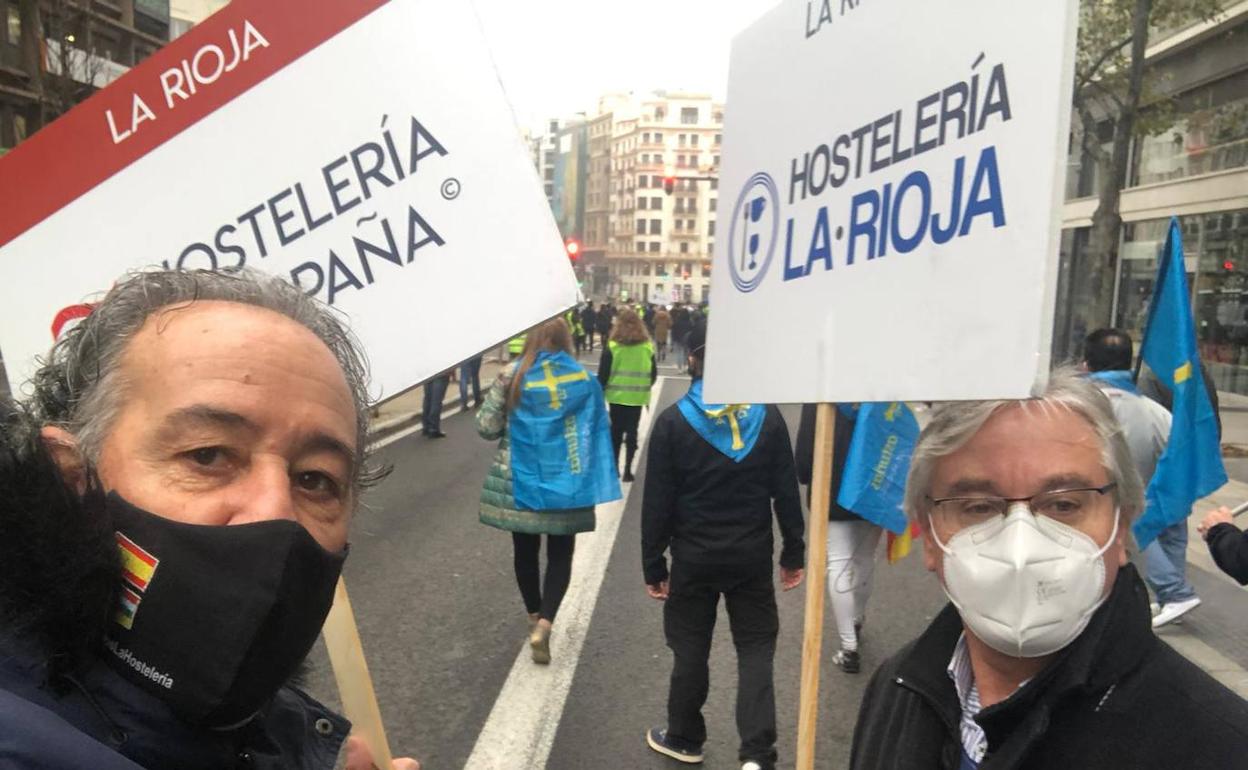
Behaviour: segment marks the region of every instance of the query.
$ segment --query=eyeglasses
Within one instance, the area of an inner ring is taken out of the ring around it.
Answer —
[[[1117,484],[1112,482],[1100,487],[1075,488],[1042,492],[1029,497],[1013,498],[983,496],[938,498],[926,497],[931,509],[932,522],[947,536],[962,530],[1005,515],[1012,504],[1023,503],[1033,515],[1046,517],[1064,524],[1077,527],[1091,514],[1099,510],[1101,501],[1105,495],[1116,488]]]

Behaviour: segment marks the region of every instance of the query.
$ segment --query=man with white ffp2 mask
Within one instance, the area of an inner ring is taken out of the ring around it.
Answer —
[[[1108,400],[1094,385],[1070,371],[1058,371],[1038,400],[953,403],[937,406],[914,451],[904,505],[923,528],[925,563],[939,578],[951,601],[921,636],[880,667],[864,695],[851,753],[853,768],[1221,768],[1242,766],[1248,744],[1248,705],[1153,635],[1145,586],[1125,555],[1130,524],[1144,506],[1142,485]]]

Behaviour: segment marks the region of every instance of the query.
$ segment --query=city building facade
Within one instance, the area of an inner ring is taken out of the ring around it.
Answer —
[[[1072,153],[1068,174],[1053,352],[1056,361],[1076,359],[1082,354],[1082,338],[1092,329],[1111,324],[1131,331],[1138,345],[1141,339],[1159,258],[1171,215],[1180,219],[1201,357],[1220,390],[1248,395],[1248,1],[1227,3],[1223,14],[1214,20],[1196,21],[1180,29],[1152,36],[1146,62],[1174,114],[1170,129],[1134,141],[1127,183],[1121,195],[1120,210],[1124,223],[1119,257],[1114,268],[1114,297],[1110,319],[1090,317],[1085,255],[1099,182],[1094,165]]]

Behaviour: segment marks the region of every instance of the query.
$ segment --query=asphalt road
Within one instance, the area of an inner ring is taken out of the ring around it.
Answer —
[[[429,770],[464,767],[527,636],[527,620],[512,574],[510,536],[477,522],[477,498],[495,444],[477,438],[470,413],[444,420],[445,440],[406,437],[381,450],[395,469],[354,522],[345,576],[394,753],[417,756]],[[640,568],[640,511],[644,460],[627,501],[563,711],[558,726],[546,766],[553,770],[591,768],[659,768],[680,766],[649,751],[642,736],[649,726],[663,724],[671,656],[663,642],[661,605],[645,595]],[[864,637],[864,673],[918,632],[941,605],[941,593],[914,556],[897,566],[881,563]],[[775,669],[781,766],[792,766],[796,731],[804,586],[779,596],[781,631]],[[709,727],[706,768],[738,768],[733,710],[736,674],[735,657],[722,608],[712,655],[712,686],[705,713]],[[844,767],[857,707],[868,674],[845,675],[826,662],[822,676],[818,767]],[[306,687],[317,696],[335,705],[335,689],[324,649],[318,642]],[[682,396],[688,380],[667,379],[660,397],[660,410]],[[557,621],[552,643],[554,656],[560,656],[560,625]],[[824,645],[835,644],[834,629],[828,617]],[[784,409],[792,430],[796,431],[796,409]]]
[[[444,418],[445,439],[429,440],[417,434],[396,440],[380,452],[395,467],[391,477],[368,497],[370,507],[356,517],[345,575],[394,754],[417,756],[427,769],[545,766],[554,770],[597,768],[674,768],[682,765],[650,752],[643,739],[646,728],[663,724],[671,658],[663,639],[661,606],[645,594],[640,569],[640,509],[644,462],[637,468],[638,482],[613,514],[600,509],[598,533],[578,537],[578,558],[565,610],[576,592],[582,614],[556,622],[552,643],[555,665],[537,668],[526,656],[527,620],[513,577],[509,534],[479,524],[476,501],[495,445],[477,437],[470,413]],[[920,632],[945,601],[935,579],[923,570],[918,547],[909,558],[893,566],[880,559],[863,639],[863,674],[846,675],[828,661],[837,639],[829,611],[825,618],[817,755],[819,768],[845,768],[861,692],[874,666]],[[781,627],[775,670],[781,768],[794,766],[804,587],[778,595]],[[736,665],[722,605],[711,662],[711,690],[705,712],[709,733],[705,768],[738,768],[734,709]],[[1230,666],[1234,675],[1242,674],[1242,593],[1196,568],[1194,576],[1210,607],[1188,624],[1193,633],[1203,625],[1241,644],[1224,646],[1207,637],[1225,655],[1206,667]],[[317,643],[306,685],[313,694],[336,706],[335,686],[323,647]],[[477,739],[528,742],[529,727],[546,736],[535,749],[501,751],[485,762]],[[688,380],[672,377],[661,380],[660,411],[682,396]],[[603,539],[607,518],[620,522],[615,540]],[[796,431],[797,409],[784,407],[791,431]],[[579,656],[567,652],[580,643]]]

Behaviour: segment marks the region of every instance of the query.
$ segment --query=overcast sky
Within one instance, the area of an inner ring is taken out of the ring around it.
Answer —
[[[616,90],[650,91],[655,89],[704,91],[721,98],[725,95],[730,44],[734,35],[777,3],[772,0],[474,0],[501,79],[522,126],[539,130],[548,118],[592,111],[601,92]]]

